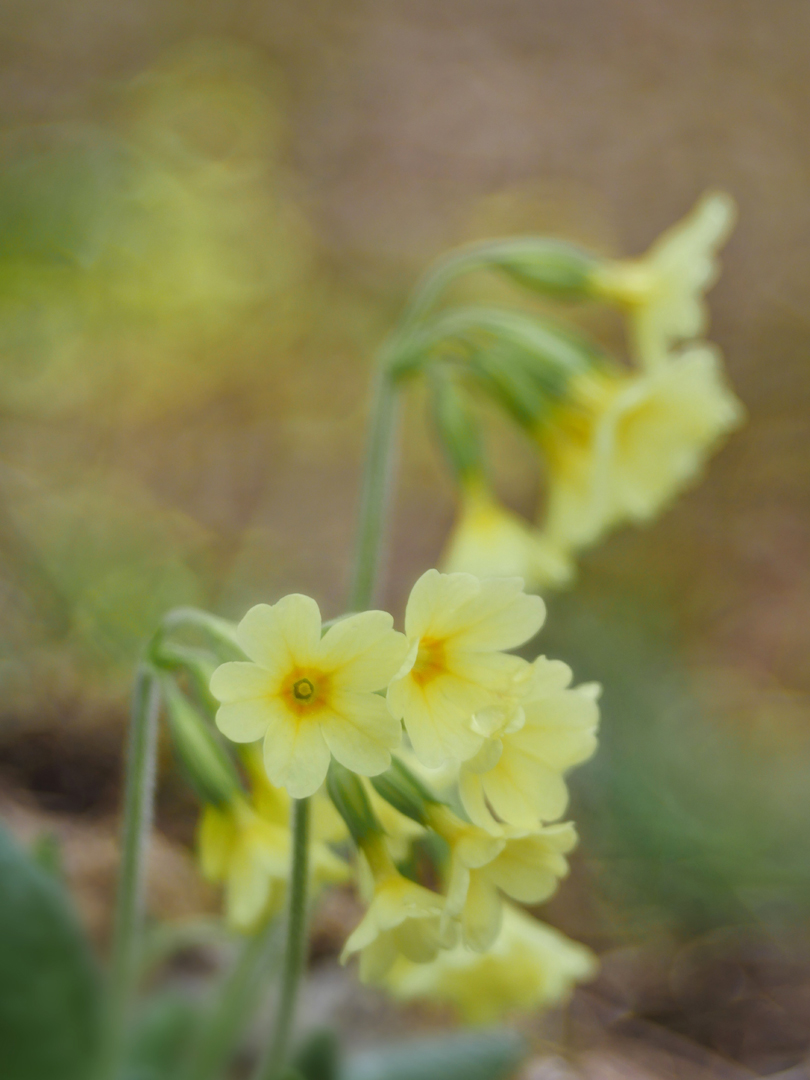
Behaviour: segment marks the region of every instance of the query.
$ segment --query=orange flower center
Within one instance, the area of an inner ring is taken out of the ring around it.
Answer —
[[[413,679],[421,686],[425,685],[446,672],[447,668],[444,641],[432,639],[421,639],[415,662],[411,674]]]
[[[328,694],[329,686],[328,676],[319,671],[296,669],[290,673],[281,692],[288,707],[300,717],[323,704]]]

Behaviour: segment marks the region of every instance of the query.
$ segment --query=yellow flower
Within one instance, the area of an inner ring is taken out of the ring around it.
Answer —
[[[535,904],[544,901],[555,891],[559,879],[568,873],[568,865],[565,855],[572,850],[578,840],[572,824],[554,825],[531,833],[505,828],[495,835],[461,820],[446,807],[436,804],[430,810],[429,824],[450,846],[450,860],[445,911],[445,924],[451,919],[459,920],[464,944],[475,951],[485,952],[497,938],[502,922],[502,892],[516,900]]]
[[[205,806],[201,817],[198,833],[198,850],[203,874],[210,881],[225,884],[225,910],[228,923],[235,929],[248,932],[265,918],[276,913],[283,905],[291,860],[291,848],[287,806],[282,798],[276,801],[269,816],[270,798],[253,799],[253,806],[240,797],[225,807]],[[314,884],[344,881],[348,876],[348,866],[317,838],[316,832],[311,846],[310,861]]]
[[[506,698],[500,706],[478,714],[472,723],[488,736],[476,756],[462,764],[459,777],[459,791],[465,810],[474,823],[497,834],[503,822],[520,829],[538,829],[541,823],[558,819],[567,807],[568,794],[563,775],[567,769],[586,760],[595,750],[599,713],[597,703],[599,688],[595,683],[571,688],[572,671],[566,664],[541,657],[528,666],[518,697]]]
[[[744,408],[725,382],[718,353],[707,345],[695,345],[651,371],[631,374],[618,371],[596,373],[577,379],[571,401],[556,411],[554,421],[537,435],[548,460],[548,490],[545,528],[552,542],[563,548],[583,548],[623,522],[646,522],[699,476],[705,460],[728,433],[742,423]]]
[[[362,855],[365,859],[371,881],[365,890],[369,897],[369,906],[365,916],[346,942],[341,957],[344,964],[353,953],[360,952],[360,977],[362,982],[378,982],[400,955],[416,963],[425,963],[433,959],[441,948],[453,943],[450,931],[442,927],[443,897],[406,878],[397,871],[386,848],[384,838],[377,834],[364,842]]]
[[[237,642],[252,662],[232,662],[221,665],[211,678],[211,691],[222,704],[217,714],[217,725],[226,736],[236,742],[253,742],[264,736],[264,764],[271,782],[296,798],[308,797],[320,787],[327,773],[331,754],[350,770],[366,776],[380,773],[390,765],[390,750],[399,744],[402,729],[387,709],[385,700],[374,692],[385,688],[402,663],[407,650],[404,637],[392,629],[392,617],[383,611],[369,611],[340,620],[321,635],[321,615],[314,599],[294,593],[272,606],[258,605],[247,613],[236,630]]]
[[[646,255],[638,259],[603,263],[591,274],[590,285],[594,294],[617,302],[628,310],[635,350],[644,365],[651,367],[664,363],[671,346],[702,336],[708,321],[703,295],[713,284],[718,274],[716,253],[731,231],[736,214],[734,200],[725,193],[706,194],[689,215],[662,235]]]
[[[414,964],[400,957],[382,982],[394,996],[401,1000],[425,999],[453,1005],[466,1022],[476,1024],[494,1023],[510,1012],[553,1007],[567,1000],[575,984],[593,978],[598,968],[597,959],[590,950],[509,904],[505,904],[503,925],[491,950],[485,953],[472,952],[460,945],[452,950],[440,952],[430,964]]]
[[[426,767],[436,767],[448,760],[464,760],[476,754],[483,739],[468,726],[472,714],[497,700],[499,695],[508,692],[524,661],[500,651],[522,645],[541,628],[546,609],[540,597],[526,595],[520,578],[480,579],[465,573],[442,574],[430,569],[415,583],[406,608],[405,629],[410,647],[407,661],[388,688],[388,704],[395,717],[402,718],[417,757]]]
[[[500,504],[480,481],[465,483],[461,492],[461,510],[443,558],[443,567],[448,572],[467,572],[483,578],[498,576],[522,578],[527,588],[540,588],[565,585],[573,576],[573,562],[563,551],[557,548],[538,530]]]

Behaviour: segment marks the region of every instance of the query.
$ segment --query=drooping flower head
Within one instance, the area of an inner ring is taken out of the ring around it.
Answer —
[[[617,369],[595,372],[578,380],[572,387],[570,400],[560,405],[552,421],[537,435],[546,456],[548,480],[545,528],[552,541],[563,548],[583,548],[624,522],[646,522],[699,476],[706,458],[743,419],[744,409],[725,381],[719,356],[709,345],[694,345],[650,371],[630,374]]]
[[[558,587],[570,582],[573,572],[573,562],[566,553],[552,544],[546,536],[519,516],[500,504],[482,482],[466,482],[462,487],[460,513],[443,558],[443,569],[448,572],[466,572],[483,578],[497,576],[522,578],[527,588]]]
[[[388,688],[388,704],[395,717],[402,718],[418,759],[428,767],[436,767],[448,760],[462,761],[475,755],[483,739],[468,726],[471,715],[507,694],[525,662],[502,651],[520,646],[537,633],[546,614],[542,599],[524,593],[521,578],[479,579],[467,573],[442,574],[430,569],[415,583],[406,607],[405,630],[410,649],[407,660]]]
[[[706,328],[708,318],[703,296],[715,281],[719,272],[716,255],[733,227],[736,211],[733,199],[725,193],[711,193],[704,196],[688,216],[663,234],[644,257],[634,260],[614,261],[598,265],[591,273],[590,284],[594,294],[617,302],[627,310],[636,354],[643,365],[652,368],[664,362],[673,345],[702,336]]]
[[[518,829],[539,829],[542,823],[556,821],[565,811],[569,796],[564,777],[567,770],[589,758],[595,750],[599,711],[597,703],[599,688],[595,683],[571,688],[572,671],[564,662],[539,657],[528,669],[516,693],[474,720],[474,726],[489,733],[477,755],[462,764],[459,776],[459,791],[465,810],[473,822],[498,834],[504,822]]]
[[[501,893],[525,903],[540,903],[553,894],[560,879],[569,872],[565,856],[577,844],[575,829],[570,823],[555,825],[529,832],[506,827],[490,832],[460,819],[446,807],[436,804],[430,810],[430,824],[448,845],[450,850],[445,923],[453,919],[459,923],[462,940],[467,947],[480,952],[486,951],[496,939],[501,927],[503,906]]]
[[[250,932],[264,919],[278,912],[283,905],[291,865],[291,848],[289,822],[290,798],[283,789],[274,788],[267,780],[262,766],[251,754],[245,759],[251,782],[250,800],[238,796],[225,805],[205,805],[198,826],[198,851],[203,875],[212,883],[223,883],[225,887],[225,914],[230,927],[243,932]],[[314,886],[345,881],[349,875],[349,866],[329,848],[327,841],[341,839],[345,830],[326,799],[319,799],[313,808],[313,826],[310,849],[310,867]]]
[[[331,755],[348,768],[362,775],[374,775],[388,768],[391,750],[400,743],[401,729],[376,691],[383,690],[400,667],[408,649],[403,636],[392,629],[393,618],[383,611],[370,611],[344,618],[321,635],[321,615],[314,599],[293,593],[272,606],[259,605],[248,611],[236,630],[237,641],[251,662],[232,662],[221,665],[213,674],[210,690],[222,704],[217,714],[217,727],[235,742],[251,742],[264,737],[264,763],[271,782],[297,799],[312,795],[324,782]]]
[[[466,1022],[477,1025],[495,1022],[511,1012],[553,1007],[564,1002],[576,984],[593,978],[598,968],[597,959],[590,950],[510,904],[505,904],[502,928],[492,946],[485,954],[472,951],[459,944],[453,950],[440,952],[430,964],[414,964],[400,957],[382,982],[392,994],[401,1000],[425,999],[453,1005]]]
[[[369,905],[365,916],[346,942],[341,957],[343,964],[355,953],[360,953],[360,977],[362,982],[377,982],[386,974],[398,957],[402,956],[415,963],[422,964],[434,959],[440,949],[451,944],[452,926],[449,930],[441,923],[445,898],[399,874],[389,854],[383,836],[378,834],[368,838],[362,848],[365,891]]]

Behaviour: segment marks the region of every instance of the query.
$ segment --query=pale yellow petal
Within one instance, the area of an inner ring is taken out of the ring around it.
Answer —
[[[477,752],[483,739],[465,726],[473,709],[459,707],[459,698],[481,702],[480,690],[454,684],[450,686],[451,680],[440,678],[421,688],[413,679],[407,677],[389,687],[389,703],[393,713],[401,715],[416,755],[425,767],[435,768],[450,760],[465,760]]]
[[[255,741],[263,737],[269,726],[277,715],[278,709],[270,699],[258,699],[237,701],[221,705],[216,714],[216,724],[220,731],[231,741],[239,743],[247,743]]]
[[[535,828],[538,821],[554,821],[564,813],[568,802],[568,791],[562,776],[557,772],[521,754],[511,752],[509,746],[505,745],[502,757],[497,767],[481,777],[485,793],[496,815],[505,822],[521,828]]]
[[[201,869],[205,878],[212,882],[222,881],[225,877],[234,851],[237,833],[233,816],[228,810],[221,810],[211,805],[206,805],[203,810],[198,827],[198,850]]]
[[[325,670],[333,673],[334,682],[343,689],[369,692],[384,689],[399,670],[408,651],[408,644],[405,636],[393,630],[393,619],[388,613],[381,611],[367,611],[341,620],[327,631],[319,645],[319,660]]]
[[[469,573],[440,574],[435,568],[425,572],[414,585],[406,607],[405,622],[405,633],[410,640],[427,636],[435,638],[444,637],[449,619],[451,626],[455,611],[468,600],[478,594],[480,587],[480,581]]]
[[[523,590],[523,580],[519,578],[492,578],[480,582],[479,590],[452,612],[448,612],[442,621],[447,633],[453,637],[453,648],[474,651],[491,651],[512,649],[524,644],[538,632],[545,620],[545,604],[539,596],[525,594]]]
[[[502,902],[495,887],[488,882],[483,871],[471,871],[467,898],[461,920],[464,943],[476,952],[484,952],[489,949],[497,937],[500,929],[502,917]]]
[[[384,698],[374,694],[346,692],[332,695],[331,704],[334,712],[320,724],[328,748],[336,759],[347,768],[364,776],[378,775],[390,766],[391,758],[390,751],[398,746],[401,740],[401,726],[399,721],[392,716]]]
[[[304,798],[313,794],[323,783],[329,766],[330,754],[319,725],[305,720],[295,724],[285,717],[274,717],[267,731],[264,744],[264,761],[269,778],[275,786],[284,787],[292,798]]]
[[[210,689],[213,696],[223,704],[266,697],[275,692],[278,686],[278,678],[272,673],[254,663],[237,661],[224,663],[214,671],[210,681]]]
[[[238,626],[236,634],[239,645],[250,659],[280,677],[291,662],[302,664],[311,663],[320,641],[321,618],[317,603],[311,598],[301,594],[291,594],[281,599],[274,605],[257,605],[248,612]]]
[[[226,884],[225,903],[226,912],[229,923],[236,928],[245,931],[251,930],[261,917],[270,898],[272,875],[267,865],[260,859],[255,858],[250,848],[246,845],[239,845],[231,864]]]

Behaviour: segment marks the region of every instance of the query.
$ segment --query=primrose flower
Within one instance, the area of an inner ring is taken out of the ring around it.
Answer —
[[[590,288],[595,295],[618,302],[628,311],[635,348],[641,363],[650,368],[665,362],[671,346],[702,336],[709,320],[702,295],[715,283],[719,270],[715,254],[731,232],[736,214],[734,200],[726,193],[711,193],[704,196],[688,216],[662,235],[645,256],[635,260],[612,261],[598,265],[590,274]]]
[[[511,1012],[553,1007],[565,1002],[576,984],[594,978],[598,967],[597,959],[590,950],[510,904],[504,904],[503,925],[491,949],[485,953],[472,952],[460,944],[450,951],[441,951],[431,963],[415,964],[399,957],[384,979],[383,984],[399,1000],[425,999],[453,1005],[466,1023],[483,1024],[495,1022]]]
[[[483,578],[492,576],[521,577],[527,588],[557,587],[567,584],[573,576],[573,562],[567,554],[553,545],[545,535],[499,503],[481,482],[467,482],[462,487],[460,513],[443,558],[443,568],[448,572],[467,572]]]
[[[435,803],[430,812],[430,826],[448,843],[450,850],[450,866],[444,922],[452,918],[459,921],[464,945],[481,953],[490,947],[499,933],[502,919],[502,893],[524,903],[541,903],[556,890],[559,879],[568,873],[568,864],[565,855],[576,845],[577,837],[572,824],[554,825],[531,833],[505,828],[495,835],[473,824],[465,823],[444,806]]]
[[[402,664],[408,649],[403,636],[392,629],[393,618],[383,611],[369,611],[343,618],[321,635],[321,615],[314,599],[293,593],[272,606],[259,605],[248,611],[236,630],[237,641],[251,662],[227,662],[213,672],[210,692],[222,703],[216,717],[218,728],[234,742],[252,742],[264,737],[264,763],[270,780],[276,787],[285,787],[294,799],[312,795],[325,780],[331,754],[349,769],[362,775],[376,775],[390,765],[390,752],[400,741],[401,729],[376,691],[384,689]]]
[[[480,579],[465,573],[442,574],[430,569],[415,583],[406,607],[405,630],[410,648],[406,662],[388,688],[388,703],[393,715],[403,720],[417,758],[429,769],[450,760],[464,761],[479,750],[482,739],[469,725],[471,715],[507,694],[526,661],[501,651],[521,645],[537,633],[545,617],[545,607],[541,598],[524,594],[521,578]]]
[[[572,671],[565,663],[541,657],[528,666],[518,695],[504,700],[499,708],[493,708],[475,717],[474,726],[488,734],[478,754],[461,765],[459,777],[459,792],[466,812],[474,823],[499,835],[503,823],[519,829],[536,830],[542,822],[555,821],[564,813],[568,800],[564,772],[589,758],[595,750],[599,713],[597,701],[600,690],[598,684],[585,684],[571,688]]]
[[[289,818],[289,798],[284,790],[274,788],[250,759],[246,765],[253,781],[250,802],[240,796],[223,806],[206,805],[201,816],[198,832],[198,851],[203,874],[210,882],[225,884],[225,909],[227,921],[235,929],[248,933],[264,919],[278,912],[283,904],[291,861]],[[310,862],[314,884],[335,883],[346,880],[349,874],[349,866],[330,850],[325,841],[341,838],[341,831],[328,811],[327,800],[323,799],[314,807]]]
[[[694,345],[653,370],[635,375],[618,371],[594,373],[576,381],[570,403],[559,407],[552,422],[537,435],[548,461],[546,532],[559,547],[580,548],[593,543],[606,532],[625,522],[647,522],[699,476],[706,458],[731,430],[739,426],[745,414],[742,405],[725,382],[718,353],[707,345]]]
[[[365,916],[346,942],[341,957],[342,964],[354,953],[360,953],[360,977],[362,982],[379,982],[400,955],[415,963],[425,963],[433,959],[439,950],[453,943],[452,932],[442,926],[443,898],[400,874],[394,865],[381,835],[373,835],[363,843],[362,850],[370,880],[364,890],[369,897],[369,907]]]

